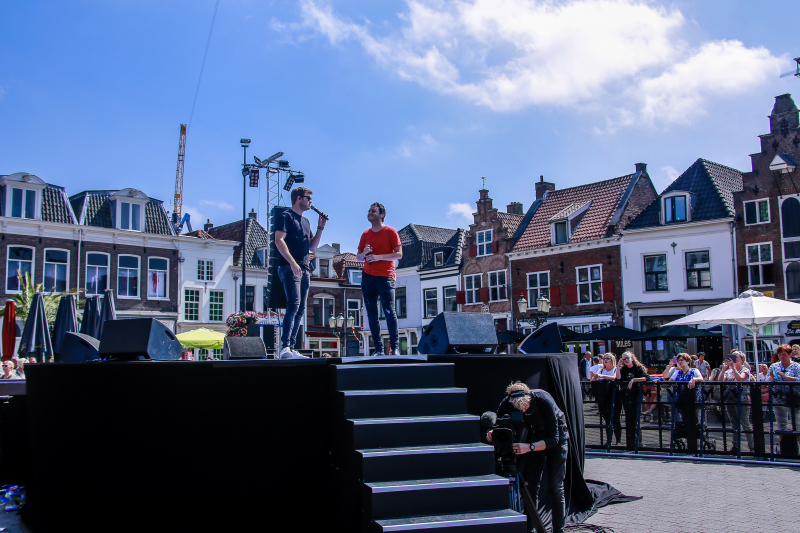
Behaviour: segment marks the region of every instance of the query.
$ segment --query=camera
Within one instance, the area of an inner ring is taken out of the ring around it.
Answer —
[[[484,426],[492,430],[492,443],[494,447],[495,458],[503,475],[515,475],[522,467],[518,464],[519,458],[514,452],[513,443],[528,442],[528,431],[523,419],[523,412],[514,410],[509,416],[497,418],[496,414],[492,412],[484,413],[481,420]]]

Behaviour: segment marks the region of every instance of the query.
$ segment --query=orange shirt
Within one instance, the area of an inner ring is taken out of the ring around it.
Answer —
[[[380,231],[376,232],[370,228],[363,232],[358,247],[358,252],[360,255],[368,244],[371,246],[373,254],[380,255],[394,253],[395,248],[401,244],[398,232],[393,228],[389,226],[384,226]],[[365,261],[364,268],[364,272],[370,275],[375,276],[396,278],[394,260],[378,260],[370,263]]]

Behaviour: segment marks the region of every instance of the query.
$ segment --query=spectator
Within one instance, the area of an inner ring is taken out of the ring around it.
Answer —
[[[793,344],[792,347],[792,355],[791,357],[793,362],[800,363],[800,345],[798,344]]]
[[[587,381],[591,379],[589,372],[589,370],[592,365],[592,352],[588,351],[584,353],[584,358],[579,361],[579,376],[582,381],[586,380]]]
[[[702,387],[696,386],[697,383],[703,381],[703,377],[698,369],[690,367],[694,358],[686,353],[681,353],[676,356],[677,370],[669,377],[669,381],[686,382],[685,388],[681,386],[675,390],[676,401],[676,423],[681,424],[681,432],[685,432],[688,437],[688,450],[693,453],[697,451],[697,422],[696,401],[702,397]],[[694,393],[690,389],[695,389]]]
[[[589,372],[589,376],[590,380],[591,380],[593,376],[592,375],[596,373],[602,368],[603,368],[603,365],[599,356],[594,356],[592,360],[593,365],[590,367]]]
[[[603,355],[603,366],[597,372],[592,374],[592,378],[593,393],[597,401],[601,424],[608,424],[611,420],[613,410],[612,404],[620,400],[615,397],[613,382],[617,379],[616,362],[614,353],[607,353]],[[616,443],[619,444],[621,436],[621,430],[618,415],[613,425],[613,428],[616,439]],[[611,439],[611,431],[607,431],[607,437],[610,442]]]
[[[766,381],[766,379],[768,375],[768,368],[767,364],[760,364],[759,366],[759,370],[758,381]]]
[[[0,379],[19,379],[17,375],[14,370],[14,362],[11,360],[7,360],[2,362],[2,367],[3,373],[0,377]]]
[[[784,385],[773,387],[773,407],[779,431],[796,431],[800,424],[800,405],[798,405],[798,397],[800,390],[795,386]],[[766,381],[792,383],[797,381],[800,376],[800,364],[791,361],[791,346],[783,344],[776,349],[780,361],[770,366]],[[797,436],[781,435],[781,450],[786,454],[797,455]]]
[[[719,385],[707,384],[705,387],[705,393],[707,412],[707,418],[712,414],[721,422],[724,418],[724,410],[719,404],[722,398],[721,390]],[[722,368],[714,368],[706,381],[713,382],[718,381],[722,381]]]
[[[750,419],[750,387],[748,383],[751,379],[750,370],[744,366],[745,360],[739,352],[726,357],[721,369],[721,381],[744,383],[741,387],[741,394],[739,394],[739,387],[728,386],[723,393],[724,410],[731,427],[739,427],[739,409],[741,409],[741,430],[745,435],[750,453],[753,451],[753,442],[752,425]],[[738,452],[738,441],[732,450],[734,453]]]
[[[20,379],[25,379],[24,368],[24,363],[28,361],[24,358],[18,358],[16,355],[11,358],[15,365],[15,371],[17,375]]]
[[[618,421],[624,405],[626,421],[626,445],[628,449],[635,449],[637,432],[636,432],[640,406],[639,402],[640,384],[650,379],[646,369],[638,360],[632,352],[627,351],[622,354],[616,371],[617,379],[620,383],[618,387],[622,399],[614,405],[614,420]]]
[[[705,379],[707,379],[710,373],[710,365],[705,359],[706,354],[702,351],[697,353],[697,360],[695,361],[693,366],[698,369]]]
[[[321,358],[331,358],[331,355],[328,353],[322,353],[321,356]]]

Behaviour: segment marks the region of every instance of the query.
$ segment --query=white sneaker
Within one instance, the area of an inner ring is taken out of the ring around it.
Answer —
[[[284,348],[280,350],[279,359],[290,359],[294,357],[294,356],[290,347],[284,347]]]
[[[391,355],[398,356],[400,356],[401,355],[399,351],[399,349],[397,349],[393,351]]]
[[[295,358],[308,358],[308,357],[303,355],[296,350],[291,350],[292,356]]]

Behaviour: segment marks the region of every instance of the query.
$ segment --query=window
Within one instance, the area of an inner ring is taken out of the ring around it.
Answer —
[[[120,229],[142,231],[141,224],[141,215],[142,207],[141,205],[128,202],[120,202]]]
[[[109,260],[109,255],[102,253],[87,253],[86,280],[86,295],[102,295],[107,288],[107,284]]]
[[[668,290],[667,272],[666,263],[666,254],[659,254],[661,255],[644,256],[645,274],[645,291],[664,291]]]
[[[44,292],[65,292],[68,287],[68,283],[67,278],[68,274],[69,252],[65,250],[45,249],[44,254]]]
[[[161,258],[148,258],[148,298],[167,298],[168,286],[168,260]]]
[[[490,301],[499,301],[507,299],[506,292],[506,270],[489,272],[489,281]]]
[[[330,259],[319,259],[319,277],[326,278],[330,277],[330,269],[329,267],[330,263]]]
[[[211,260],[203,260],[198,260],[197,277],[198,281],[213,281],[214,277],[214,262]]]
[[[25,190],[17,188],[12,188],[11,201],[11,217],[18,218],[35,219],[36,191],[30,190]]]
[[[118,258],[118,282],[117,293],[119,297],[126,298],[135,298],[139,296],[138,284],[139,272],[139,256],[120,255]]]
[[[567,222],[558,222],[553,224],[555,235],[555,240],[554,244],[564,244],[568,242]]]
[[[426,288],[424,290],[425,318],[435,318],[438,314],[438,305],[437,288]]]
[[[184,319],[187,321],[199,321],[200,291],[196,289],[185,289],[184,304]]]
[[[527,273],[528,295],[528,306],[536,308],[536,302],[541,295],[548,299],[549,299],[549,271],[543,272]]]
[[[33,280],[33,262],[34,252],[33,248],[8,246],[7,273],[6,291],[20,291],[22,283],[20,277],[24,277],[27,273]]]
[[[465,298],[466,304],[476,304],[480,302],[479,291],[481,287],[481,274],[471,275],[465,276]]]
[[[602,302],[601,265],[582,267],[577,268],[578,303],[587,303]]]
[[[263,248],[259,248],[255,250],[255,255],[252,266],[259,267],[257,266],[263,267],[267,267],[268,253],[268,248],[264,247]]]
[[[675,196],[673,197],[664,198],[665,221],[666,223],[687,221],[686,200],[686,196]]]
[[[489,230],[481,231],[477,232],[477,255],[480,256],[491,255],[492,253],[491,246],[492,248],[492,234],[493,230]]]
[[[330,297],[319,296],[312,299],[312,307],[313,325],[320,326],[329,326],[329,320],[334,312],[334,300]]]
[[[395,290],[395,310],[397,318],[407,318],[407,289],[404,285],[403,287],[397,287]],[[378,305],[381,309],[381,316],[382,314],[382,306]]]
[[[418,341],[417,334],[415,331],[411,331],[409,335],[409,341],[411,350],[411,354],[414,355],[418,354],[417,347]]]
[[[442,251],[438,251],[440,252],[435,252],[434,257],[434,266],[442,266],[444,263],[444,252]]]
[[[449,287],[444,287],[443,292],[444,300],[443,311],[448,312],[457,312],[456,293],[457,291],[456,286],[451,286]]]
[[[748,225],[764,223],[768,223],[770,221],[769,208],[769,201],[765,199],[763,200],[759,200],[744,202],[745,218],[745,224]]]
[[[209,291],[209,322],[222,322],[224,319],[224,291]]]
[[[760,244],[747,245],[747,252],[746,256],[747,260],[749,279],[749,285],[753,286],[774,284],[771,243],[762,243]]]
[[[800,299],[800,262],[796,261],[791,261],[786,268],[786,291],[787,295],[786,298],[793,300]]]
[[[793,238],[800,237],[800,202],[796,197],[791,197],[785,200],[784,200],[781,206],[781,218],[782,234],[783,238]]]
[[[708,251],[702,251],[698,252],[686,252],[687,289],[710,288],[710,264]]]
[[[245,311],[255,311],[254,300],[255,302],[255,286],[245,286]],[[241,292],[242,288],[240,286],[240,290],[239,294],[241,299]]]
[[[362,323],[361,320],[361,300],[353,300],[347,299],[347,318],[354,318],[354,327],[360,327]]]
[[[347,269],[347,278],[349,283],[353,285],[360,285],[362,277],[362,270],[358,269]]]

